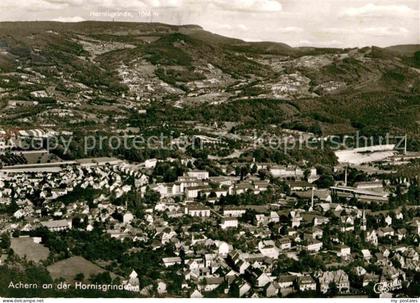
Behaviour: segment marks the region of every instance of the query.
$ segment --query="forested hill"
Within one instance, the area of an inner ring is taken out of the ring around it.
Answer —
[[[86,128],[90,122],[107,127],[109,120],[97,116],[125,115],[134,108],[154,107],[156,120],[163,119],[166,111],[173,115],[171,119],[208,119],[241,122],[248,125],[261,125],[272,123],[299,129],[309,129],[325,135],[350,133],[359,130],[367,134],[390,132],[409,135],[414,140],[419,137],[420,107],[420,45],[402,45],[385,48],[371,47],[342,49],[294,48],[282,43],[264,42],[247,42],[211,33],[196,25],[177,26],[155,23],[88,22],[74,23],[40,22],[2,22],[0,26],[0,114],[5,125],[20,125],[21,122],[39,124],[43,112],[52,108],[65,109],[77,109],[76,116],[83,115]],[[6,105],[10,99],[27,101],[36,100],[42,104],[35,109],[23,107],[18,111],[9,109]],[[44,90],[47,95],[40,97],[32,92]]]

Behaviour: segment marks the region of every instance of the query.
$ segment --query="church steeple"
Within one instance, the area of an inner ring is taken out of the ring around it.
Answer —
[[[366,231],[367,227],[366,225],[367,225],[366,215],[365,210],[363,210],[362,215],[362,221],[361,230]]]
[[[314,187],[312,187],[311,200],[311,205],[309,209],[309,211],[313,211],[314,205]]]

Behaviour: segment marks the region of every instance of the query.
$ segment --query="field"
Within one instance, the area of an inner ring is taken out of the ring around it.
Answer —
[[[29,261],[33,261],[33,262],[37,263],[48,258],[50,250],[41,244],[38,244],[33,241],[33,238],[13,238],[11,241],[11,247],[15,254],[16,254],[21,258],[25,258]]]
[[[55,263],[47,267],[47,269],[53,279],[58,279],[62,278],[68,281],[73,281],[76,275],[83,274],[85,278],[88,278],[101,273],[105,272],[105,270],[83,258],[84,257],[76,256]]]

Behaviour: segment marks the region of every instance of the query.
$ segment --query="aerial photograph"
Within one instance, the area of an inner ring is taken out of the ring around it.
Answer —
[[[420,303],[420,0],[0,0],[0,303],[80,302],[81,298],[97,301],[188,300],[268,300],[334,302],[342,300],[367,301],[378,300],[393,303]]]

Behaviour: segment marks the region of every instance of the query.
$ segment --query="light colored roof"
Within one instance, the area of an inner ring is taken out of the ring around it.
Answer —
[[[352,193],[367,196],[380,197],[384,197],[388,195],[385,193],[381,193],[374,191],[371,190],[359,189],[352,187],[339,186],[335,186],[330,188],[333,190],[336,190],[344,192]]]
[[[41,225],[48,228],[69,227],[69,222],[66,220],[56,220],[54,221],[47,221],[41,222]]]
[[[199,204],[190,204],[185,207],[189,210],[209,210],[211,209],[206,206]]]

